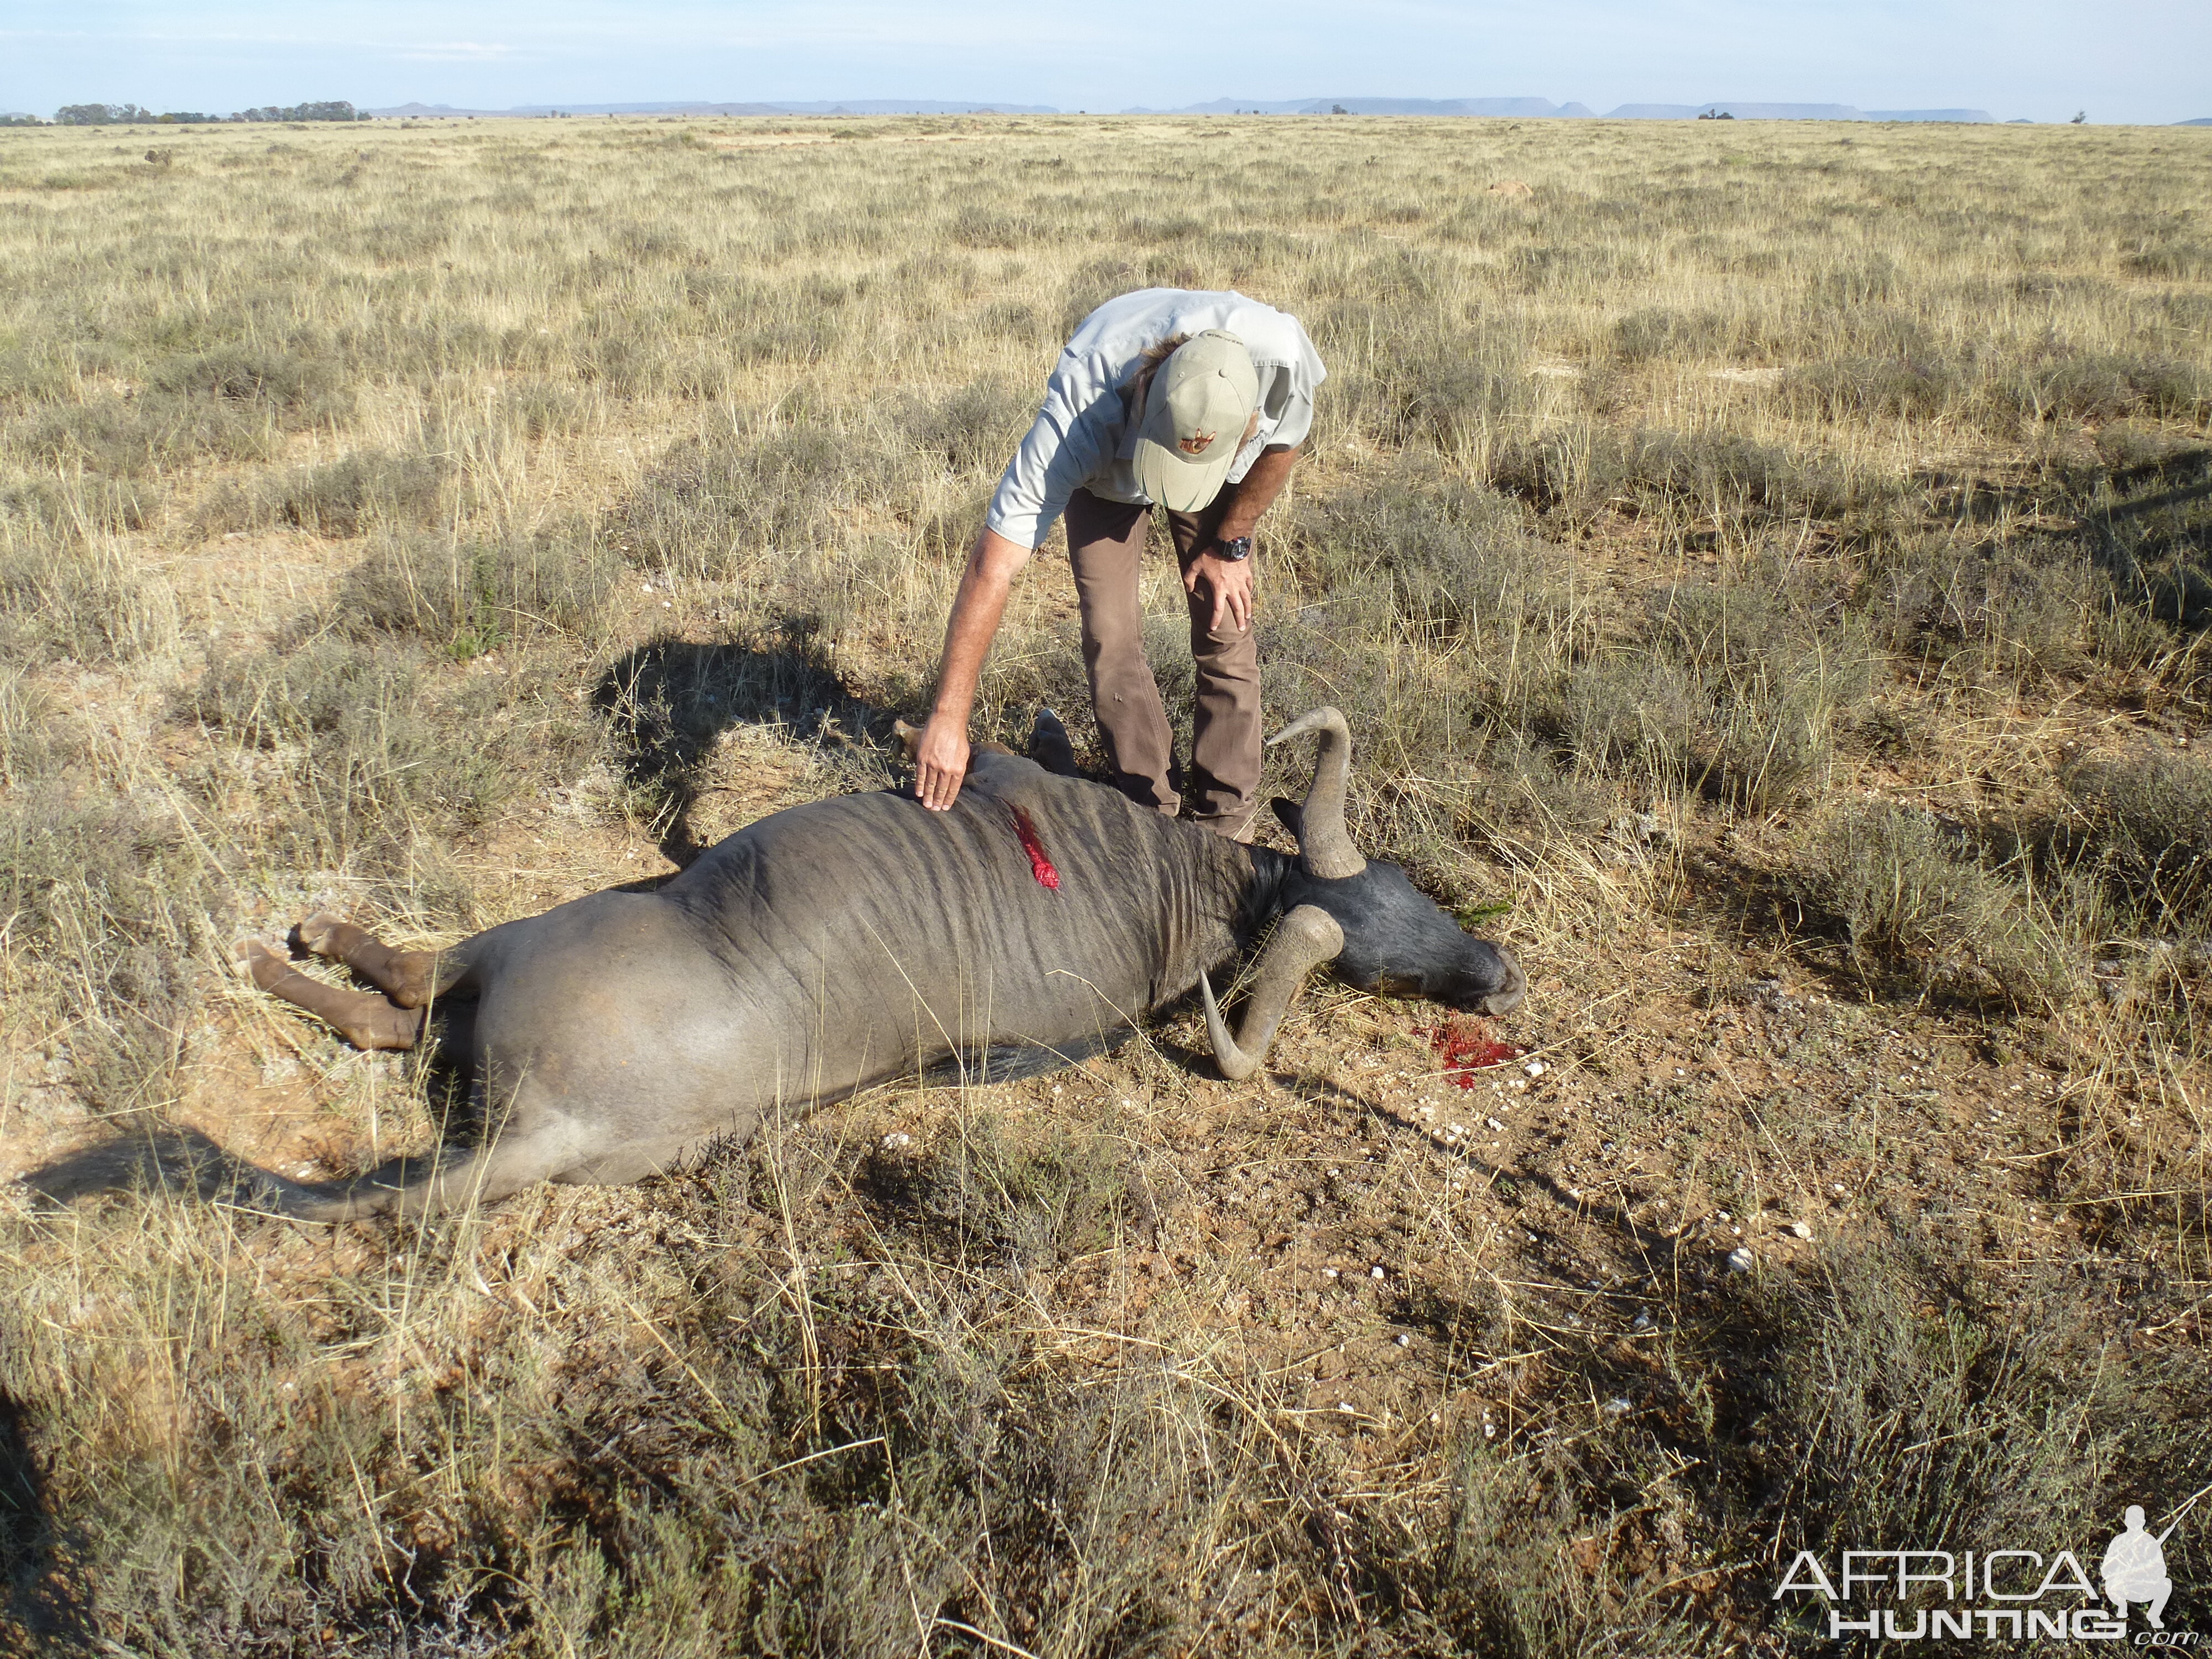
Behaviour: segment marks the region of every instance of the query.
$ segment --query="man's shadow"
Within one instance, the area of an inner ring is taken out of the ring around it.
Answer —
[[[672,638],[656,639],[629,651],[610,666],[595,686],[591,702],[609,724],[620,781],[653,826],[661,853],[681,869],[706,850],[692,823],[706,763],[720,738],[737,726],[775,726],[801,744],[838,739],[888,750],[894,714],[849,692],[835,672],[816,618],[788,617],[768,638],[748,643],[702,643]],[[650,890],[664,878],[629,884],[630,889]]]

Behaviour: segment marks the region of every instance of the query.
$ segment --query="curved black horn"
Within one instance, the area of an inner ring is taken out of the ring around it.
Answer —
[[[1297,719],[1268,739],[1269,747],[1315,730],[1322,734],[1313,776],[1301,813],[1299,836],[1301,856],[1309,873],[1320,878],[1340,879],[1357,876],[1365,869],[1365,860],[1352,844],[1344,823],[1351,745],[1348,727],[1340,712],[1333,706],[1322,706]]]
[[[1231,1036],[1207,977],[1201,969],[1200,987],[1209,1035],[1218,1064],[1224,1077],[1232,1081],[1244,1081],[1261,1068],[1277,1029],[1300,987],[1316,967],[1342,953],[1344,934],[1335,920],[1317,906],[1299,905],[1285,915],[1259,959],[1253,991],[1248,1000],[1241,1039]]]

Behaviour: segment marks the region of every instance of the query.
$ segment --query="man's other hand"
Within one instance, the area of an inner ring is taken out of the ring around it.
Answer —
[[[1238,561],[1224,561],[1210,551],[1195,556],[1182,570],[1182,581],[1188,593],[1212,602],[1209,631],[1220,632],[1226,614],[1237,632],[1249,630],[1255,603],[1251,557]]]
[[[932,811],[947,811],[956,799],[963,781],[970,755],[964,720],[956,721],[942,712],[933,714],[916,750],[915,792],[923,804]]]

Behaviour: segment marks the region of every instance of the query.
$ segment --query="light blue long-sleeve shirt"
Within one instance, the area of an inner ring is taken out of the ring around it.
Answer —
[[[1258,428],[1240,450],[1227,477],[1240,481],[1264,448],[1303,441],[1312,426],[1314,393],[1327,373],[1311,342],[1296,318],[1236,293],[1152,289],[1121,296],[1096,309],[1075,331],[1050,375],[1038,416],[1000,479],[987,514],[989,528],[1020,546],[1034,549],[1043,541],[1078,487],[1105,499],[1142,505],[1151,501],[1137,483],[1133,461],[1142,414],[1124,394],[1146,349],[1176,335],[1224,329],[1243,340],[1258,372]]]

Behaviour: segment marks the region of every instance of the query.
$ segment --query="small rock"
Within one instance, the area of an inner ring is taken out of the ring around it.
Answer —
[[[1752,1271],[1756,1264],[1756,1259],[1752,1251],[1747,1247],[1739,1246],[1729,1253],[1726,1261],[1730,1273],[1747,1273]]]
[[[1495,1117],[1486,1118],[1486,1126],[1493,1132],[1502,1132],[1506,1127],[1502,1121]]]
[[[1334,1267],[1323,1268],[1323,1277],[1334,1280],[1340,1277],[1339,1270]]]
[[[896,1150],[903,1148],[912,1144],[912,1136],[903,1132],[893,1132],[884,1136],[882,1144],[886,1150]]]
[[[1639,1311],[1632,1322],[1633,1329],[1649,1329],[1653,1322],[1649,1311]]]
[[[1377,1265],[1371,1268],[1370,1276],[1373,1279],[1379,1280],[1382,1279],[1387,1276],[1383,1267]]]
[[[1792,1236],[1801,1240],[1809,1240],[1814,1237],[1811,1226],[1802,1221],[1791,1224],[1789,1230]]]
[[[1607,1401],[1603,1409],[1609,1415],[1618,1416],[1626,1414],[1632,1408],[1631,1401],[1625,1398],[1617,1397]]]
[[[1401,1348],[1411,1346],[1412,1339],[1409,1334],[1401,1333],[1395,1340],[1396,1345]]]
[[[1545,1074],[1547,1068],[1545,1063],[1539,1060],[1531,1060],[1525,1064],[1523,1069],[1527,1075],[1531,1078],[1539,1078]]]

